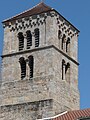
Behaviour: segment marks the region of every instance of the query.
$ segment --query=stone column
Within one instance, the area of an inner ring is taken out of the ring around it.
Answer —
[[[63,65],[63,80],[67,79],[65,77],[65,69],[66,65],[64,63]]]
[[[30,73],[30,69],[28,63],[29,65],[29,61],[30,60],[26,59],[26,79],[29,79]]]
[[[27,43],[26,32],[24,35],[24,50],[28,49],[27,48]]]
[[[64,42],[63,45],[64,43],[63,48],[64,52],[66,52],[66,38],[64,38]]]
[[[35,34],[36,33],[32,32],[32,44],[31,48],[35,48]]]
[[[66,68],[66,65],[64,59],[62,62],[62,80],[65,80],[65,74],[66,70],[65,72]]]
[[[61,47],[62,43],[62,37],[64,36],[60,35],[59,44],[59,49],[62,49],[62,45]]]

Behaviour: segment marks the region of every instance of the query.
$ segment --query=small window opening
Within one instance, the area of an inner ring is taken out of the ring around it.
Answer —
[[[71,64],[67,63],[65,69],[65,76],[67,77],[65,77],[67,82],[70,82],[70,65]]]
[[[35,47],[38,47],[39,45],[39,29],[37,28],[34,30],[35,34]]]
[[[34,61],[33,56],[29,56],[28,59],[29,59],[29,63],[30,73],[30,78],[33,78],[33,67]]]
[[[68,62],[67,65],[64,59],[62,61],[62,80],[66,80],[69,84],[70,82],[70,64]]]
[[[58,39],[62,38],[61,37],[61,32],[62,31],[58,30]]]
[[[65,78],[65,60],[62,60],[62,80],[66,79]]]
[[[30,46],[32,46],[32,36],[31,31],[28,30],[26,33],[27,37],[27,49],[30,49]]]
[[[21,79],[24,79],[26,76],[26,62],[24,58],[22,56],[19,60],[21,67]]]
[[[66,47],[66,52],[69,53],[70,51],[70,38],[67,38]]]
[[[18,33],[19,45],[19,51],[23,50],[24,46],[24,37],[22,32]]]
[[[63,34],[62,41],[62,51],[64,49],[65,39],[66,38],[65,34]]]
[[[68,62],[65,69],[65,75],[67,73],[68,69],[69,67],[70,69],[70,64]]]

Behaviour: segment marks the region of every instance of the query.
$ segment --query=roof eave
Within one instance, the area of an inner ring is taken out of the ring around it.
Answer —
[[[51,10],[53,9],[42,2],[40,2],[40,3],[29,9],[24,11],[25,12],[22,12],[12,17],[7,19],[2,22],[3,23],[11,21],[15,20],[14,19],[14,17],[16,21],[16,17],[17,17],[25,13],[38,7],[40,4],[46,7]],[[20,17],[20,18],[24,18],[25,17]],[[33,14],[29,16],[35,15]],[[41,14],[40,12],[39,14]],[[28,16],[24,16],[26,17]],[[43,12],[42,11],[42,13],[43,13]]]

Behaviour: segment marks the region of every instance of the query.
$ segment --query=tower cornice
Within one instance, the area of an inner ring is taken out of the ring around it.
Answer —
[[[48,45],[50,46],[46,46],[33,49],[21,51],[13,53],[7,54],[1,56],[2,58],[7,57],[9,57],[22,54],[28,53],[41,50],[53,48],[58,51],[58,52],[62,54],[66,57],[77,65],[79,65],[79,63],[68,55],[69,54],[64,53],[63,51],[59,49],[55,46],[53,45]]]

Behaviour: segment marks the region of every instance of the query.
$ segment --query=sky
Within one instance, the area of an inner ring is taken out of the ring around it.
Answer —
[[[44,0],[46,4],[50,6],[55,9],[69,21],[77,28],[80,30],[79,39],[78,38],[79,44],[79,55],[78,59],[80,64],[79,67],[79,82],[80,100],[80,108],[82,109],[86,108],[90,108],[90,73],[90,0]],[[2,54],[3,42],[3,30],[2,21],[6,19],[24,11],[34,6],[40,2],[40,0],[0,0],[0,55]],[[0,57],[0,61],[1,63],[1,59]]]

